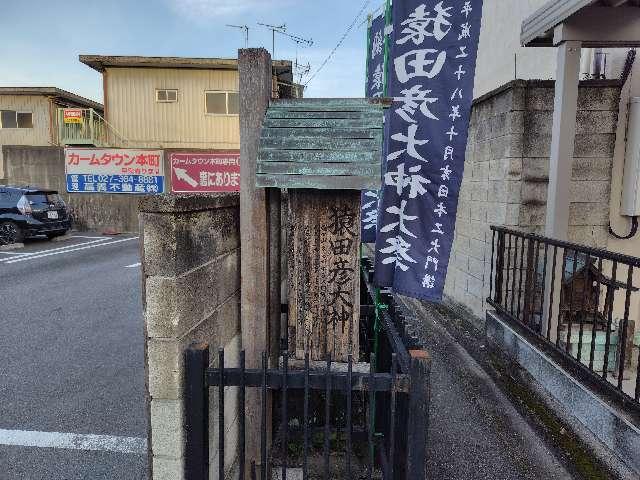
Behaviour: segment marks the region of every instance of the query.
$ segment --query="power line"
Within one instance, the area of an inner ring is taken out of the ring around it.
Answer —
[[[375,9],[371,12],[370,13],[371,18],[377,18],[377,16],[381,13],[383,13],[386,5],[385,3],[382,3]],[[358,26],[358,28],[360,28],[367,23],[368,19],[369,18],[365,18]]]
[[[304,84],[306,88],[309,84],[318,74],[326,65],[343,43],[360,18],[371,1],[372,0],[365,0],[360,10],[337,44],[333,49],[328,56],[307,82]]]

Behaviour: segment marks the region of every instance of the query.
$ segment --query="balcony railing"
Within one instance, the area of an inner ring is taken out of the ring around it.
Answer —
[[[93,109],[71,109],[59,108],[56,118],[58,137],[58,144],[63,146],[74,145],[83,145],[99,147],[114,146],[123,146],[127,143],[126,139],[105,120],[98,112]]]
[[[633,257],[500,227],[492,227],[492,262],[488,303],[511,322],[528,330],[541,345],[571,368],[584,375],[585,379],[602,387],[627,404],[640,408],[640,327],[638,315],[640,311],[640,258]]]

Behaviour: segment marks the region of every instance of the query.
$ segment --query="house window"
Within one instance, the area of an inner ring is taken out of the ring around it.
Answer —
[[[173,103],[177,102],[178,90],[176,89],[157,89],[156,92],[156,101],[160,103]]]
[[[0,127],[4,129],[25,128],[33,128],[33,121],[31,112],[23,112],[11,110],[2,110],[0,113]]]
[[[206,114],[215,115],[239,115],[239,105],[238,94],[237,92],[215,91],[207,91],[205,94],[205,110]]]

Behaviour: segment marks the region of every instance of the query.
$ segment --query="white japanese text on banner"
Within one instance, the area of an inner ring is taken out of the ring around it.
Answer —
[[[393,97],[389,128],[389,147],[383,185],[376,249],[375,281],[378,286],[392,287],[395,292],[417,298],[435,301],[441,301],[453,241],[459,193],[463,172],[474,83],[475,68],[482,10],[482,0],[450,0],[434,1],[406,0],[393,3],[394,29],[391,44],[388,96]]]

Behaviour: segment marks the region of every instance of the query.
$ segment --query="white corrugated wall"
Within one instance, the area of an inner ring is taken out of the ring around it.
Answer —
[[[238,72],[233,70],[158,69],[144,68],[110,68],[107,72],[106,105],[107,121],[117,129],[129,142],[129,147],[239,149],[239,116],[217,116],[205,115],[205,91],[214,90],[238,91]],[[178,89],[178,103],[156,103],[156,89]]]
[[[32,112],[33,128],[23,128],[17,129],[0,128],[0,179],[4,178],[2,151],[2,145],[19,145],[42,146],[50,145],[51,138],[50,121],[50,101],[47,97],[40,95],[0,95],[0,110],[12,110],[24,112]]]

